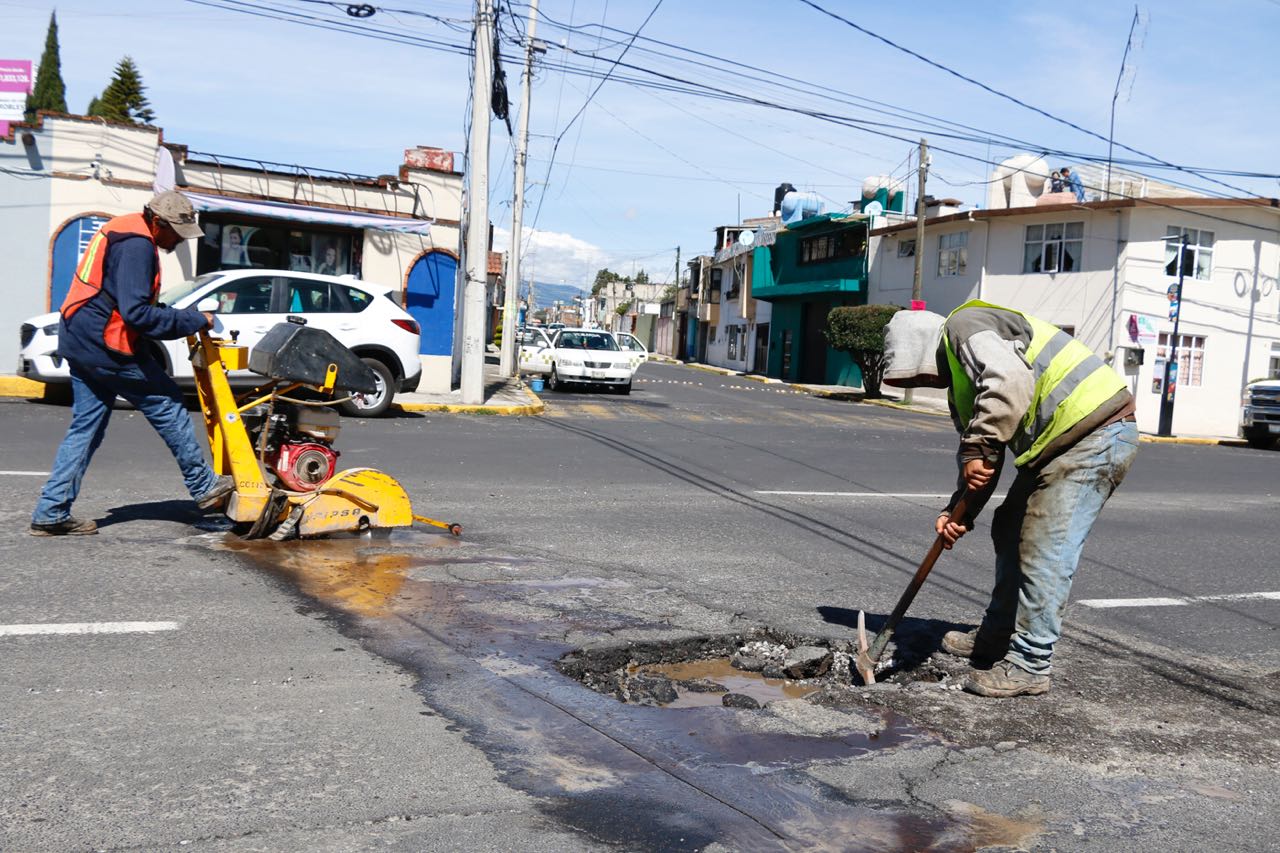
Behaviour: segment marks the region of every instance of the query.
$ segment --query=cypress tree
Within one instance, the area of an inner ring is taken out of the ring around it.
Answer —
[[[113,121],[132,124],[151,124],[156,118],[145,95],[145,87],[142,82],[141,75],[131,57],[125,56],[117,66],[112,79],[100,97],[91,102],[89,115]]]
[[[27,96],[25,108],[26,121],[34,121],[38,110],[66,112],[65,86],[60,71],[60,56],[56,13],[53,13],[48,27],[44,50],[39,63],[36,79],[32,93]]]

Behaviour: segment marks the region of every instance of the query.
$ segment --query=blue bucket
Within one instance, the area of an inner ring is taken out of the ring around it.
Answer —
[[[541,378],[532,378],[530,381],[530,388],[533,393],[542,393],[544,389],[544,380]]]

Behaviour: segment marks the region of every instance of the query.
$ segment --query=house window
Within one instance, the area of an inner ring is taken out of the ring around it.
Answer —
[[[720,302],[723,274],[723,270],[719,268],[712,268],[710,278],[710,291],[708,301],[713,304],[717,304]]]
[[[901,258],[914,257],[916,244],[915,239],[904,239],[898,241],[897,248],[897,257]]]
[[[1177,385],[1181,387],[1198,387],[1202,385],[1204,355],[1206,338],[1199,335],[1179,335],[1177,356],[1178,362]],[[1152,388],[1153,393],[1161,393],[1170,338],[1170,333],[1159,333],[1153,377]]]
[[[1083,237],[1083,222],[1067,222],[1041,225],[1030,225],[1026,227],[1023,273],[1045,273],[1068,272],[1079,269],[1082,255]]]
[[[956,276],[965,274],[967,263],[967,243],[968,231],[941,235],[939,239],[938,266],[938,276]]]
[[[1165,271],[1168,276],[1177,277],[1181,271],[1185,276],[1206,280],[1211,277],[1214,235],[1212,231],[1169,226],[1166,231],[1165,246]],[[1188,238],[1185,248],[1180,252],[1180,244],[1184,235]]]
[[[736,274],[735,270],[731,269],[727,271],[729,282],[728,287],[724,294],[724,299],[729,300],[735,299],[739,296],[740,288],[740,283],[739,278]]]
[[[1272,344],[1272,345],[1267,377],[1269,379],[1280,379],[1280,344]]]
[[[727,329],[727,339],[728,343],[727,356],[728,360],[738,360],[738,340],[737,327],[731,327]]]
[[[840,231],[801,239],[799,245],[799,261],[801,265],[815,263],[821,263],[843,258],[850,258],[858,255],[862,245],[857,238],[861,235],[850,228]]]
[[[288,227],[289,223],[268,220],[246,221],[220,214],[204,214],[201,218],[204,235],[197,244],[197,273],[226,269],[258,268],[279,269],[330,275],[360,274],[363,238],[360,232],[331,230],[300,229]]]

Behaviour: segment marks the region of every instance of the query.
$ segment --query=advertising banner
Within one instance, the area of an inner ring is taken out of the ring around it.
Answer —
[[[0,136],[8,135],[9,123],[23,120],[27,95],[31,92],[33,79],[31,60],[16,60],[0,59]]]

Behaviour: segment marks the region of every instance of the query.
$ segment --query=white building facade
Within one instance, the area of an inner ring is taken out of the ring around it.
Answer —
[[[1243,385],[1280,369],[1280,211],[1267,200],[1227,200],[1187,197],[1040,205],[959,213],[927,220],[923,249],[923,295],[929,309],[945,315],[967,300],[978,299],[1024,311],[1068,330],[1102,356],[1128,380],[1136,398],[1139,430],[1157,432],[1167,354],[1174,326],[1169,317],[1170,291],[1184,273],[1178,344],[1178,373],[1173,429],[1174,434],[1231,437],[1237,435]],[[910,305],[916,225],[909,223],[871,230],[869,303]]]
[[[362,176],[203,154],[165,141],[160,128],[120,125],[86,117],[42,114],[34,124],[13,124],[9,136],[0,140],[0,234],[7,268],[0,289],[7,334],[0,335],[0,374],[17,369],[18,326],[25,318],[59,308],[84,247],[100,225],[112,216],[140,211],[158,187],[179,189],[193,201],[206,236],[161,256],[162,280],[168,286],[212,270],[253,267],[348,274],[397,289],[422,328],[422,391],[449,390],[458,335],[455,293],[462,203],[462,174],[452,170],[452,154],[432,149],[410,149],[395,175]]]

